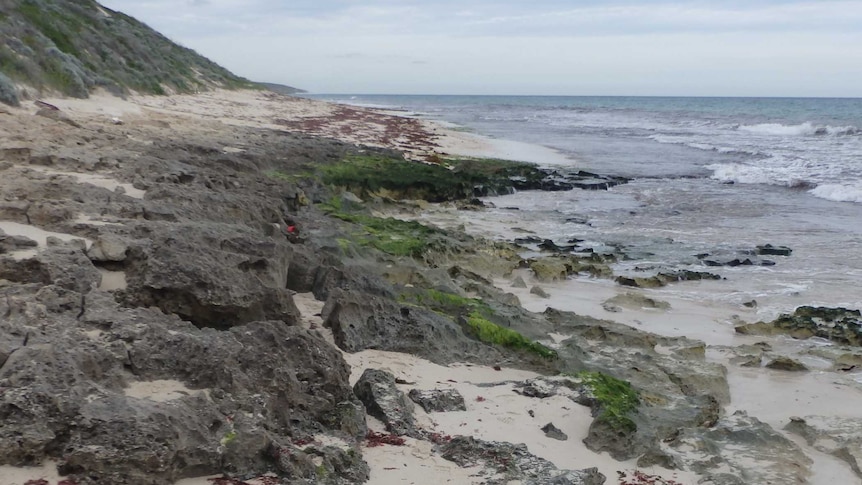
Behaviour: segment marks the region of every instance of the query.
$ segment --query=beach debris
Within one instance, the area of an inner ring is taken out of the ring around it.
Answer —
[[[377,433],[379,432],[369,431],[366,437],[366,447],[377,447],[385,445],[398,446],[404,446],[406,442],[405,439],[395,434]]]
[[[637,469],[633,471],[627,472],[617,471],[619,481],[619,485],[683,485],[682,483],[675,480],[662,477],[659,475],[650,475]]]
[[[411,389],[407,396],[427,412],[439,412],[462,411],[466,411],[466,405],[463,397],[456,389],[428,390]]]
[[[568,440],[568,436],[564,432],[558,428],[552,423],[549,423],[544,426],[541,429],[547,437],[561,441],[565,441]]]
[[[389,432],[398,435],[407,435],[418,438],[420,435],[415,426],[415,421],[413,413],[414,407],[413,403],[404,393],[397,389],[395,379],[391,373],[376,369],[366,369],[354,387],[355,394],[366,407],[368,414],[382,421]]]

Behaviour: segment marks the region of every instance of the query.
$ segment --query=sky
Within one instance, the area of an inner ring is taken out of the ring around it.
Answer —
[[[527,1],[441,0],[99,0],[104,5],[137,18],[178,43],[191,48],[247,79],[292,85],[316,93],[413,94],[733,96],[811,96],[862,97],[862,0],[753,0],[668,2],[659,0],[533,0]]]

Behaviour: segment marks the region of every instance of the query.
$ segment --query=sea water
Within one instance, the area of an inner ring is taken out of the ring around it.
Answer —
[[[576,237],[599,250],[606,246],[621,247],[634,259],[614,265],[617,274],[634,274],[645,269],[696,269],[720,274],[725,280],[707,283],[677,283],[663,290],[681,297],[735,304],[757,299],[760,317],[767,318],[805,304],[862,308],[862,99],[607,97],[404,96],[355,96],[320,96],[333,101],[404,110],[419,116],[451,122],[480,134],[542,145],[567,153],[576,168],[633,178],[631,182],[604,192],[525,192],[489,199],[497,208],[460,217],[475,232],[499,238],[516,238],[513,228],[530,230],[561,243]],[[775,266],[704,267],[696,255],[706,253],[736,254],[763,244],[791,246],[791,257],[769,256]]]

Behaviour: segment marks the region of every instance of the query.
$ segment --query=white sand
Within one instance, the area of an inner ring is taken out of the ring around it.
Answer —
[[[113,291],[126,289],[127,285],[126,274],[122,271],[111,271],[100,268],[98,268],[102,277],[98,289],[105,291]]]
[[[48,461],[39,467],[24,467],[0,466],[0,485],[23,485],[28,481],[42,479],[49,481],[52,485],[65,478],[58,474],[56,463]]]
[[[542,146],[509,140],[492,138],[476,134],[447,129],[445,124],[441,123],[436,125],[432,122],[426,122],[426,126],[432,129],[437,125],[439,136],[436,141],[440,145],[439,150],[441,154],[481,158],[495,158],[499,159],[534,163],[543,165],[577,166],[577,161],[556,150]]]
[[[582,441],[586,436],[592,419],[589,408],[578,405],[563,395],[542,399],[524,397],[514,392],[512,381],[522,381],[539,376],[534,372],[505,368],[498,372],[491,367],[466,364],[438,365],[412,355],[375,350],[368,350],[357,353],[342,353],[351,368],[350,380],[353,385],[367,368],[383,369],[411,384],[403,384],[398,386],[405,394],[411,389],[456,389],[465,398],[467,412],[427,413],[417,405],[415,409],[417,422],[421,427],[447,435],[467,435],[490,441],[504,441],[526,444],[531,453],[553,462],[559,469],[578,469],[596,467],[611,480],[616,476],[616,470],[631,470],[637,468],[634,462],[618,462],[606,454],[598,454],[588,450]],[[371,484],[380,485],[408,483],[482,483],[469,475],[475,471],[463,470],[433,454],[429,443],[408,439],[405,447],[387,446],[363,449],[364,456],[371,469]],[[322,328],[322,321],[313,315],[322,309],[324,303],[315,300],[312,294],[295,294],[294,300],[303,315],[304,325],[313,325],[325,335],[329,331]],[[563,442],[546,437],[540,428],[551,422],[569,436],[568,441]],[[695,475],[650,468],[646,472],[667,477],[674,475],[684,483],[695,483]],[[383,426],[370,417],[370,428],[382,432]],[[490,383],[507,383],[491,387],[479,387]],[[535,417],[528,415],[532,409]]]

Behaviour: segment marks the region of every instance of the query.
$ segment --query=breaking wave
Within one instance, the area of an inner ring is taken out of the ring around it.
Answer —
[[[814,196],[829,200],[840,202],[849,202],[862,203],[862,184],[851,185],[839,184],[823,184],[809,191]]]

